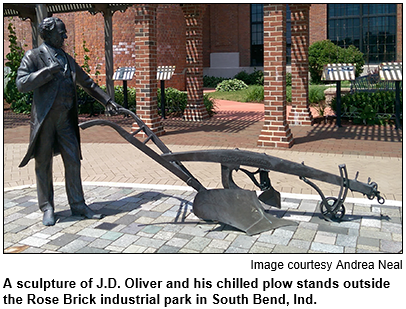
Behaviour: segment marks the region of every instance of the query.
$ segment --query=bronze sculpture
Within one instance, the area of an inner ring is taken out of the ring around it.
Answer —
[[[82,216],[89,218],[100,218],[102,215],[95,214],[85,203],[80,173],[81,160],[80,139],[78,125],[78,110],[76,94],[76,85],[80,86],[90,95],[100,102],[110,111],[114,111],[120,106],[111,99],[83,70],[72,57],[63,51],[64,41],[67,37],[65,25],[59,18],[51,17],[44,19],[39,26],[39,31],[44,43],[37,48],[27,51],[18,70],[16,84],[20,92],[34,91],[31,116],[30,140],[28,150],[19,167],[26,166],[30,159],[35,158],[35,167],[38,199],[39,207],[43,213],[43,224],[49,226],[55,224],[53,183],[52,178],[52,156],[60,153],[64,162],[66,189],[69,204],[73,215]]]
[[[225,223],[246,232],[249,236],[287,225],[298,225],[294,221],[280,218],[269,213],[267,208],[272,207],[281,208],[281,197],[279,192],[273,188],[269,175],[270,171],[280,172],[297,176],[307,184],[317,191],[321,198],[320,209],[322,217],[328,221],[341,221],[345,214],[344,203],[349,190],[364,194],[369,199],[377,198],[378,203],[382,204],[386,201],[380,194],[377,183],[368,179],[368,183],[358,182],[358,172],[354,180],[349,179],[345,164],[339,165],[340,176],[329,173],[287,160],[265,154],[236,149],[232,150],[228,149],[201,150],[177,153],[173,153],[136,114],[122,107],[118,107],[115,111],[116,113],[131,116],[139,128],[129,132],[116,123],[102,119],[91,120],[80,124],[80,128],[85,129],[97,125],[110,126],[126,140],[141,151],[171,172],[197,191],[193,204],[193,213],[201,219]],[[221,176],[224,189],[206,189],[188,170],[181,161],[221,163]],[[246,174],[262,192],[259,196],[254,192],[239,187],[235,182],[232,175],[234,171],[240,171]],[[340,186],[340,190],[337,197],[326,197],[318,186],[308,178]],[[161,153],[157,152],[146,144],[151,140]],[[141,142],[137,134],[141,131],[147,138]],[[249,171],[241,166],[258,168],[256,172]],[[255,177],[259,174],[259,180]]]

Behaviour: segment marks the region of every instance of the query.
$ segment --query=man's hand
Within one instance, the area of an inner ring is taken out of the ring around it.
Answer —
[[[56,62],[52,62],[50,66],[47,68],[50,70],[51,74],[55,74],[59,72],[61,69],[62,68],[60,64]]]
[[[106,104],[106,110],[109,115],[117,115],[120,108],[122,108],[122,106],[111,100]]]

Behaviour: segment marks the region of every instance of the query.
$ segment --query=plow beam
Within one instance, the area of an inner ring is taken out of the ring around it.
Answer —
[[[229,165],[238,166],[242,165],[246,166],[255,167],[263,170],[272,171],[308,178],[336,185],[341,186],[343,182],[343,177],[326,172],[294,162],[265,154],[235,149],[236,150],[208,150],[163,154],[162,157],[169,161],[195,161],[219,163],[226,166]],[[348,179],[344,182],[344,186],[352,191],[361,193],[372,199],[377,196],[378,202],[383,203],[384,201],[377,189],[377,183],[366,183],[360,182],[356,179],[352,180]]]

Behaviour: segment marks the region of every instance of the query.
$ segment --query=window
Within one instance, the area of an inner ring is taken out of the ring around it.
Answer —
[[[263,66],[263,10],[263,4],[251,4],[251,66]],[[290,64],[291,62],[291,14],[288,4],[287,6],[286,18],[287,20],[286,30],[287,58],[287,63]]]
[[[330,4],[328,7],[328,38],[336,44],[342,47],[353,45],[360,49],[364,54],[366,63],[379,63],[385,61],[396,61],[396,4]]]
[[[263,4],[251,4],[251,66],[263,66],[263,14]]]

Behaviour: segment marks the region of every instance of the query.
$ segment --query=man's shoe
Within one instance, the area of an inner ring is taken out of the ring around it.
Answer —
[[[90,209],[85,203],[81,203],[83,204],[71,205],[71,208],[72,216],[81,216],[85,217],[89,219],[100,219],[104,217],[104,215],[102,214],[97,214]]]
[[[43,225],[47,226],[51,226],[55,225],[56,219],[55,220],[54,210],[52,209],[47,209],[45,210],[44,211],[43,218],[42,223],[43,221]]]

